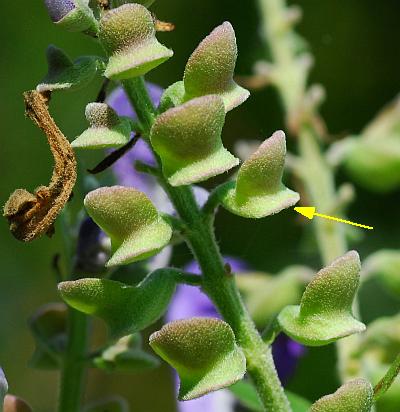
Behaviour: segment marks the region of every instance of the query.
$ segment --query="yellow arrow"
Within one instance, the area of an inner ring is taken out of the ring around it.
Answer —
[[[331,216],[323,214],[317,213],[315,207],[295,207],[294,209],[295,211],[311,220],[312,219],[316,216],[335,221],[348,224],[359,227],[372,230],[373,228],[374,227],[364,225],[346,220]]]

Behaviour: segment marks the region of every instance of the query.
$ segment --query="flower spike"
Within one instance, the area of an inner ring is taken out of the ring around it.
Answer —
[[[172,229],[160,216],[154,206],[145,194],[133,188],[118,186],[100,188],[88,193],[84,201],[87,212],[111,239],[113,255],[106,265],[107,267],[130,263],[150,257],[158,253],[169,242],[172,235]]]
[[[251,155],[242,165],[239,170],[236,182],[229,182],[226,187],[227,189],[223,197],[222,203],[225,208],[235,214],[249,218],[262,218],[276,213],[297,203],[299,199],[299,194],[285,187],[281,182],[283,171],[286,151],[285,134],[281,131],[277,131],[268,139],[263,142],[256,152]]]
[[[237,165],[240,161],[222,146],[221,133],[225,118],[224,106],[221,98],[216,95],[210,95],[197,98],[175,108],[170,109],[158,117],[152,128],[150,137],[153,147],[161,158],[163,171],[169,182],[173,186],[187,185],[203,181],[226,171]]]
[[[151,14],[144,6],[135,3],[133,4],[125,4],[115,9],[108,11],[100,21],[100,28],[99,37],[109,56],[109,60],[104,74],[108,78],[115,80],[120,80],[127,79],[143,75],[172,57],[173,52],[158,42],[155,36],[155,31],[154,22]]]

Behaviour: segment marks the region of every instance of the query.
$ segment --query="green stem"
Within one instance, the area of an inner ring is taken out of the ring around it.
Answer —
[[[399,354],[385,375],[378,383],[374,388],[374,400],[376,401],[386,393],[386,392],[390,387],[400,372],[400,354]]]
[[[87,316],[71,308],[68,308],[68,343],[62,364],[58,412],[79,412],[81,409],[80,405],[83,391],[83,387],[85,376],[85,360],[87,340]]]
[[[285,412],[292,411],[279,380],[274,364],[271,352],[271,348],[265,345],[246,309],[236,286],[234,277],[225,271],[224,263],[215,239],[213,226],[208,218],[199,210],[191,189],[189,186],[171,187],[162,176],[160,180],[186,227],[185,235],[186,241],[201,267],[203,280],[203,289],[212,300],[223,317],[231,326],[238,342],[245,354],[247,362],[247,370],[254,383],[265,410],[277,412]],[[145,88],[143,81],[127,81],[123,83],[139,117],[149,119],[153,116],[154,109],[148,107]],[[150,132],[151,122],[148,121],[146,133]]]

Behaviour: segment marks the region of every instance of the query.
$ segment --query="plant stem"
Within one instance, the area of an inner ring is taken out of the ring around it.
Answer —
[[[382,396],[383,396],[390,387],[400,372],[400,355],[399,353],[394,361],[385,375],[378,383],[374,388],[374,400],[376,401]]]
[[[68,308],[68,341],[65,355],[62,364],[58,412],[79,412],[83,390],[83,384],[85,376],[85,361],[87,338],[87,316],[71,308]]]
[[[254,383],[265,410],[277,412],[285,412],[292,411],[279,380],[274,364],[271,352],[271,348],[265,345],[244,305],[236,285],[234,277],[225,271],[224,263],[215,239],[213,226],[208,218],[199,210],[191,189],[189,186],[173,187],[161,176],[160,181],[170,198],[177,212],[187,228],[184,234],[187,243],[201,267],[203,280],[203,289],[214,303],[224,319],[230,324],[238,342],[245,354],[247,362],[247,370]],[[144,132],[148,135],[153,119],[154,109],[148,107],[148,96],[143,81],[132,80],[124,82],[125,89],[140,119],[145,119],[147,128]]]

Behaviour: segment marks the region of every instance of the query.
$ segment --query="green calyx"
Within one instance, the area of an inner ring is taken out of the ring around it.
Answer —
[[[85,86],[94,79],[98,69],[98,60],[96,57],[88,56],[83,56],[72,62],[66,54],[60,49],[53,45],[49,45],[46,52],[48,67],[48,72],[44,79],[36,87],[37,91],[42,93],[47,91],[70,90],[76,90]]]
[[[365,331],[365,325],[352,317],[352,303],[359,284],[360,261],[357,252],[351,251],[336,260],[330,265],[320,270],[313,280],[309,283],[303,295],[299,306],[288,306],[281,311],[278,317],[278,321],[283,331],[293,339],[308,346],[318,346],[325,345],[352,334]]]
[[[216,95],[210,95],[194,99],[180,106],[168,110],[157,118],[151,130],[150,138],[153,148],[161,158],[163,171],[169,182],[173,186],[187,185],[203,181],[227,171],[238,164],[239,160],[223,147],[221,134],[225,118],[224,106],[221,98]]]
[[[246,100],[249,96],[249,92],[235,83],[233,78],[237,57],[237,48],[235,34],[232,26],[228,21],[213,30],[199,45],[189,58],[185,69],[183,81],[176,83],[166,90],[163,97],[161,105],[172,105],[176,106],[194,98],[212,94],[216,94],[220,96],[224,103],[225,111],[227,112],[238,106]]]
[[[92,35],[96,34],[98,30],[98,23],[95,17],[92,9],[90,8],[89,3],[90,0],[73,0],[75,7],[61,19],[54,23],[68,31],[75,32],[85,32]]]
[[[141,282],[136,286],[129,286],[119,282],[105,279],[88,278],[59,283],[59,291],[64,301],[73,308],[86,314],[101,318],[108,324],[111,335],[116,338],[137,332],[144,329],[156,321],[164,314],[175,290],[175,271],[168,269],[160,269],[151,273]],[[111,351],[107,354],[111,357]]]
[[[71,143],[71,146],[75,148],[96,149],[100,149],[116,147],[120,147],[124,145],[129,141],[131,132],[131,126],[128,118],[119,118],[115,111],[105,103],[89,103],[86,108],[85,114],[90,126],[87,130],[86,130]]]
[[[246,371],[246,362],[243,352],[236,344],[233,332],[229,325],[222,320],[211,318],[193,318],[169,323],[150,336],[150,345],[157,354],[177,370],[180,378],[179,400],[188,400],[202,396],[210,392],[229,386],[242,378]]]
[[[299,199],[298,193],[294,192],[283,185],[282,180],[286,151],[285,134],[281,131],[277,131],[268,139],[263,142],[256,152],[251,155],[242,165],[239,170],[237,177],[236,182],[230,182],[226,185],[222,198],[222,205],[231,212],[240,216],[248,218],[262,218],[279,212],[297,203]]]
[[[108,78],[115,80],[122,80],[141,76],[169,59],[174,54],[171,50],[159,43],[155,36],[155,31],[154,22],[151,14],[144,6],[135,3],[133,4],[126,4],[105,13],[100,22],[99,38],[109,57],[109,60],[104,75]]]
[[[373,389],[370,383],[364,379],[355,379],[346,383],[342,386],[334,393],[323,397],[314,403],[311,407],[310,412],[370,412],[373,404]]]
[[[100,188],[88,193],[84,200],[85,207],[88,213],[111,239],[112,255],[106,266],[110,267],[145,259],[156,254],[169,243],[172,235],[172,229],[162,218],[148,197],[143,193],[133,188],[120,186],[113,186]]]

